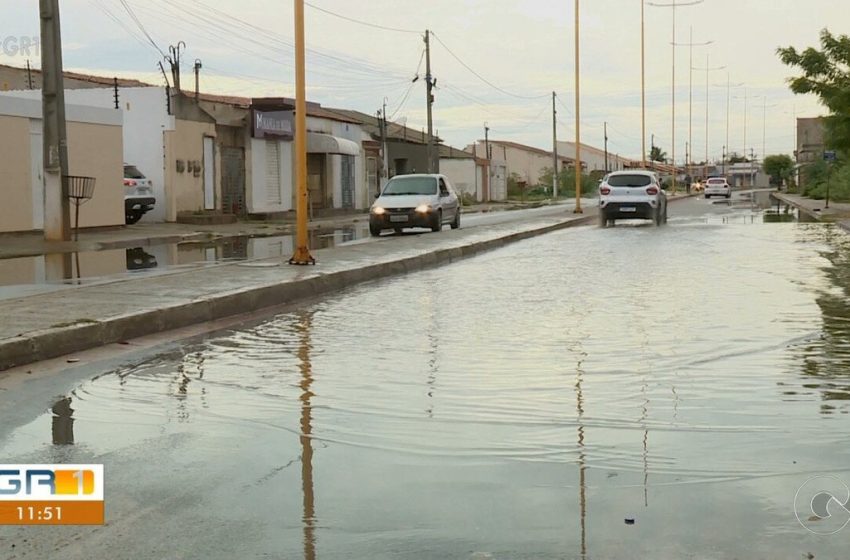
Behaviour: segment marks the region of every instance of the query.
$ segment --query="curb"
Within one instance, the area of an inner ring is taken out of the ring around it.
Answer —
[[[425,253],[388,262],[363,266],[296,281],[262,285],[220,294],[195,301],[145,312],[135,313],[28,333],[17,338],[0,341],[0,372],[7,369],[134,338],[210,321],[257,311],[270,307],[293,303],[300,299],[319,296],[365,282],[439,266],[463,259],[519,241],[588,223],[596,219],[596,212],[590,212],[583,216],[571,218],[557,223],[505,235],[491,239]]]

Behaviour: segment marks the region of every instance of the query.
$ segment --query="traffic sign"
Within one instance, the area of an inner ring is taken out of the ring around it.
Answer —
[[[837,156],[835,151],[824,151],[823,156],[824,161],[828,161],[830,162],[835,161],[837,160]]]

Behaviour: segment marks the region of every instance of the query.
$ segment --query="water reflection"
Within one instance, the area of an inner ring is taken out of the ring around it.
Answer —
[[[804,352],[802,369],[805,379],[804,388],[820,390],[822,399],[826,402],[821,405],[821,414],[832,415],[840,404],[843,413],[848,413],[848,403],[840,401],[850,401],[850,246],[845,235],[829,228],[821,235],[829,248],[819,254],[830,263],[822,269],[829,283],[828,288],[823,290],[816,301],[821,310],[823,327],[821,336],[808,344]]]
[[[156,256],[146,252],[143,247],[127,248],[126,251],[126,267],[128,271],[141,270],[158,267],[158,263]]]
[[[312,347],[311,342],[312,312],[300,312],[299,317],[299,322],[296,326],[298,337],[298,355],[301,378],[299,385],[301,389],[301,432],[300,436],[302,473],[303,512],[302,518],[304,526],[303,530],[304,554],[305,560],[315,560],[316,539],[315,534],[316,521],[313,473],[312,420],[312,407],[311,400],[314,395],[311,390],[313,379],[311,356]]]
[[[575,382],[577,409],[578,425],[577,431],[578,439],[577,444],[578,448],[579,482],[579,496],[580,516],[581,538],[581,559],[587,558],[586,523],[587,512],[586,483],[586,476],[585,429],[583,424],[584,406],[584,402],[582,390],[582,381],[584,373],[579,362],[577,369],[576,384]]]
[[[54,445],[74,445],[74,423],[73,414],[74,410],[71,406],[72,399],[69,396],[56,402],[51,408],[52,414],[52,441]]]

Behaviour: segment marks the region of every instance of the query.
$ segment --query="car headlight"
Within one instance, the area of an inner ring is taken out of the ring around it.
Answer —
[[[376,215],[382,215],[386,213],[386,210],[382,207],[379,206],[377,207],[372,208],[372,213]]]
[[[417,207],[416,210],[417,213],[428,213],[432,211],[432,207],[430,205],[424,204]]]

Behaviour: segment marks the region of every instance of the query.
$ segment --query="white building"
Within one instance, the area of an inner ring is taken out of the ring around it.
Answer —
[[[606,165],[606,151],[581,143],[580,158],[582,162],[582,166],[585,173],[589,173],[595,171],[618,171],[630,168],[635,167],[634,162],[631,160],[610,152],[607,155],[607,168]],[[563,142],[557,142],[558,154],[575,159],[575,142]]]
[[[440,172],[448,177],[450,182],[461,195],[467,195],[477,202],[482,202],[485,198],[485,186],[486,160],[477,159],[475,154],[443,145],[439,145],[440,165]]]

